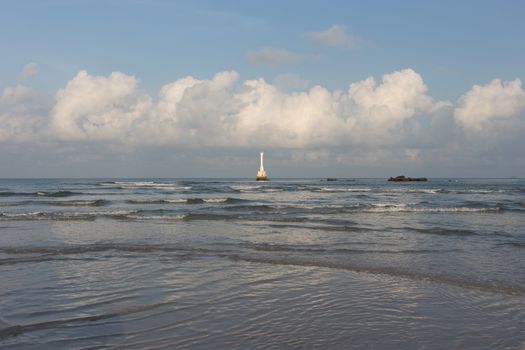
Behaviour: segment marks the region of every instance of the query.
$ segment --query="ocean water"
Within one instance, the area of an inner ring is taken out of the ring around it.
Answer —
[[[525,349],[525,179],[431,179],[425,183],[391,183],[381,179],[351,179],[326,182],[322,179],[289,179],[260,183],[245,179],[220,180],[184,179],[89,179],[88,180],[0,180],[0,348],[13,349],[257,349]]]

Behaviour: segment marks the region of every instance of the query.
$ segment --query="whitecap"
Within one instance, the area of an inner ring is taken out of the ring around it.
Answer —
[[[203,198],[204,202],[209,203],[222,203],[227,201],[229,199],[227,198],[207,198],[209,199],[204,199]]]

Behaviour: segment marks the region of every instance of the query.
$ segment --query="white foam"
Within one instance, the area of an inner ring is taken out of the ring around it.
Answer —
[[[392,206],[388,207],[378,207],[365,209],[364,212],[384,213],[391,212],[426,212],[430,213],[435,212],[460,212],[471,213],[492,212],[496,212],[500,210],[500,208],[488,208],[490,207],[482,208],[456,207],[427,208],[417,208],[401,206]]]
[[[20,218],[29,217],[27,218],[33,217],[37,217],[45,215],[43,214],[45,213],[38,211],[34,211],[36,212],[20,213],[8,213],[6,212],[0,213],[0,217],[11,218]]]
[[[129,181],[119,181],[114,183],[108,183],[102,184],[108,186],[116,186],[123,189],[139,189],[143,188],[147,189],[170,190],[188,190],[192,188],[191,186],[181,186],[176,184],[170,183],[160,183],[148,181],[141,181],[137,182]]]
[[[260,189],[263,187],[260,185],[234,185],[230,186],[231,189],[242,192],[252,192]]]
[[[457,193],[465,193],[482,194],[501,193],[518,192],[518,190],[504,189],[459,189],[454,191]]]
[[[208,199],[203,199],[204,202],[209,203],[221,203],[226,202],[228,198],[210,198]]]
[[[322,192],[369,192],[372,190],[369,188],[347,188],[327,187],[321,187],[318,189]]]
[[[373,204],[374,207],[383,208],[403,208],[407,207],[407,204],[401,203],[376,203],[378,204]]]
[[[416,189],[412,188],[395,188],[393,189],[389,189],[385,190],[385,192],[398,193],[421,193],[436,194],[443,190],[441,189],[426,189],[420,188]]]
[[[177,215],[154,215],[150,216],[138,215],[133,215],[127,216],[131,219],[142,220],[175,220],[173,221],[181,220],[185,219],[188,216],[185,214],[181,214]]]
[[[171,203],[179,203],[177,204],[183,203],[187,203],[188,200],[183,198],[179,198],[175,199],[165,199],[166,202]]]

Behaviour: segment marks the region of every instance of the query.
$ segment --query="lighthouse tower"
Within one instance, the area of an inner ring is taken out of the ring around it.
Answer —
[[[263,161],[263,157],[264,153],[262,151],[260,154],[260,168],[256,176],[256,180],[259,181],[267,181],[268,179],[267,175],[264,169]]]

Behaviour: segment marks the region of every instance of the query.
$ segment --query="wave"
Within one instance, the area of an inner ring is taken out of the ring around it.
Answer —
[[[0,259],[0,264],[10,262],[37,262],[41,259],[47,259],[54,256],[71,255],[112,251],[140,253],[171,252],[198,253],[216,253],[220,254],[238,251],[238,248],[270,252],[294,252],[298,253],[302,252],[311,253],[315,252],[325,254],[360,254],[364,253],[387,254],[415,254],[438,253],[443,252],[443,250],[431,249],[410,249],[404,250],[370,249],[326,248],[320,245],[295,245],[245,242],[245,243],[223,245],[215,247],[199,248],[187,246],[167,245],[119,244],[98,244],[63,246],[35,247],[22,247],[0,248],[0,252],[8,255],[23,256],[29,256],[28,258],[4,259]],[[230,249],[233,245],[234,250]]]
[[[314,192],[323,192],[327,193],[344,192],[370,192],[373,190],[370,188],[349,188],[329,187],[321,187],[317,188],[310,189]]]
[[[439,207],[435,208],[411,207],[377,207],[373,208],[364,209],[363,212],[376,213],[394,213],[398,212],[411,213],[444,213],[446,212],[451,213],[455,212],[460,213],[491,213],[498,212],[502,209],[498,207],[484,207],[480,208],[464,207]]]
[[[96,260],[95,258],[85,257],[80,258],[70,257],[64,257],[48,255],[43,256],[33,256],[10,258],[0,258],[0,266],[5,265],[25,264],[30,263],[54,262],[67,261],[73,261],[77,261],[75,262],[84,261],[91,261]]]
[[[229,215],[211,214],[186,214],[174,213],[170,211],[160,210],[117,210],[115,211],[83,212],[45,212],[39,211],[20,213],[8,213],[4,212],[0,213],[0,221],[28,221],[45,220],[68,221],[92,221],[100,218],[122,220],[166,220],[170,221],[177,220],[224,220],[233,219],[234,217]]]
[[[264,204],[259,204],[257,205],[236,205],[232,206],[224,207],[225,210],[232,211],[252,211],[250,212],[257,211],[274,211],[283,209],[278,207]],[[289,207],[292,208],[294,207]]]
[[[146,204],[184,204],[188,203],[188,199],[134,199],[130,200],[125,201],[130,204],[141,204],[139,205]]]
[[[401,194],[406,193],[438,194],[445,194],[449,193],[462,194],[482,194],[505,193],[521,192],[517,189],[457,189],[459,190],[440,188],[379,188],[375,189],[369,188],[352,188],[330,187],[319,187],[317,188],[312,188],[311,191],[316,192],[366,192],[389,193],[397,193]]]
[[[244,193],[265,192],[281,192],[285,190],[281,187],[266,186],[260,185],[232,185],[228,187],[235,192]]]
[[[15,192],[7,191],[3,191],[1,192],[0,193],[0,197],[4,197],[19,196],[31,196],[35,195],[34,193],[22,192]]]
[[[149,181],[116,181],[114,182],[104,182],[99,184],[102,186],[110,186],[111,188],[124,189],[145,189],[164,190],[173,191],[184,190],[188,190],[192,188],[191,186],[183,186],[178,184],[170,183],[164,183]]]
[[[235,203],[250,202],[250,200],[237,198],[232,198],[228,197],[226,198],[185,198],[163,199],[131,199],[126,202],[130,204],[192,204],[215,203],[221,203],[230,204]]]
[[[518,241],[516,242],[510,242],[498,244],[500,245],[509,246],[517,248],[525,248],[525,242]]]
[[[0,197],[15,197],[20,196],[22,197],[27,196],[50,197],[67,197],[76,195],[80,195],[83,194],[79,192],[75,192],[67,190],[60,190],[58,191],[49,191],[27,192],[12,192],[8,191],[0,192]]]
[[[312,220],[300,214],[316,214],[323,215],[347,213],[450,213],[496,213],[500,211],[500,207],[486,207],[482,208],[460,207],[423,208],[404,206],[386,206],[374,207],[358,205],[338,208],[322,207],[315,207],[310,209],[294,206],[274,206],[263,204],[255,205],[238,205],[221,207],[228,213],[182,213],[164,209],[148,210],[125,210],[103,211],[72,212],[68,211],[60,212],[45,212],[41,211],[23,212],[0,212],[0,220],[6,221],[41,220],[94,220],[98,218],[140,220],[224,220],[272,221],[287,222],[302,222]],[[107,204],[103,202],[89,204],[85,202],[86,206],[102,206]],[[262,215],[266,212],[272,212],[272,215]]]
[[[34,203],[38,203],[38,202],[27,200],[29,201],[22,201],[4,202],[0,202],[0,206],[5,207],[18,206],[22,206]]]
[[[40,331],[48,329],[55,329],[80,323],[91,323],[97,321],[118,317],[131,314],[140,313],[151,310],[161,308],[173,303],[167,302],[162,302],[160,303],[127,307],[118,311],[88,316],[84,316],[48,321],[34,323],[21,325],[15,325],[0,329],[0,340],[26,333]]]
[[[80,220],[94,220],[98,218],[107,218],[120,219],[133,218],[133,215],[137,215],[137,211],[132,211],[119,210],[115,211],[84,212],[45,212],[39,211],[20,213],[8,213],[4,212],[0,213],[0,220],[13,220],[17,221],[30,220],[73,220],[71,221]]]
[[[468,289],[474,289],[482,291],[515,296],[525,296],[525,288],[518,285],[509,285],[508,283],[497,281],[471,280],[464,277],[437,273],[429,273],[407,270],[400,268],[387,266],[383,267],[366,265],[361,263],[353,263],[349,261],[335,261],[328,259],[313,259],[299,255],[274,256],[267,254],[262,255],[252,254],[248,255],[240,254],[236,254],[230,255],[226,254],[225,256],[235,261],[243,261],[255,263],[309,267],[329,268],[346,270],[361,273],[365,273],[377,275],[385,275],[394,277],[433,283],[440,283]],[[412,253],[407,250],[406,253]],[[422,253],[426,252],[418,251]]]
[[[204,198],[203,201],[207,203],[224,203],[228,202],[229,198]],[[230,202],[232,202],[231,200]]]
[[[326,254],[368,254],[372,253],[377,254],[419,254],[436,253],[449,252],[452,250],[424,249],[407,249],[403,250],[381,249],[359,249],[337,248],[326,248],[320,245],[291,245],[283,244],[261,243],[245,243],[241,246],[258,251],[266,251],[270,252],[274,251],[281,252],[302,252],[313,253],[311,252]]]
[[[351,226],[347,224],[337,225],[310,225],[288,224],[268,224],[269,227],[276,228],[292,228],[297,229],[318,230],[323,231],[346,232],[357,232],[368,231],[373,230],[368,228],[357,226]],[[362,243],[365,244],[374,244],[372,243]]]
[[[117,251],[128,252],[139,252],[148,253],[160,251],[161,252],[175,252],[182,251],[186,252],[190,251],[201,251],[204,249],[198,249],[189,247],[172,245],[128,244],[120,244],[116,243],[100,244],[96,244],[61,246],[27,247],[6,247],[0,248],[0,252],[7,254],[14,255],[19,254],[23,255],[32,254],[41,254],[46,256],[53,255],[58,255],[81,254],[93,252]]]
[[[35,202],[33,203],[41,203],[52,206],[77,206],[98,207],[110,205],[111,201],[103,199],[99,199],[97,200],[77,200],[57,201]]]
[[[185,221],[231,221],[238,220],[252,222],[258,222],[266,224],[270,222],[281,222],[294,223],[307,222],[312,220],[306,217],[298,216],[286,216],[264,215],[257,215],[257,213],[250,212],[252,213],[236,213],[228,214],[206,213],[193,213],[185,214],[182,220]]]
[[[448,192],[451,192],[459,194],[484,194],[503,193],[510,193],[523,192],[523,190],[517,189],[461,189],[459,190],[448,190]]]
[[[385,189],[380,192],[395,193],[416,193],[433,194],[444,193],[444,190],[439,188],[431,188],[433,189],[425,188],[394,188],[390,189]]]
[[[412,193],[416,194],[418,193],[425,194],[490,194],[513,193],[525,192],[523,189],[457,189],[435,188],[384,188],[380,187],[375,189],[365,187],[359,188],[327,187],[316,187],[308,189],[314,192],[325,192],[329,193],[346,192],[357,192],[390,193],[397,194]]]
[[[361,249],[330,247],[314,244],[306,245],[278,244],[247,242],[227,244],[214,244],[202,246],[168,245],[162,244],[155,245],[141,244],[121,244],[117,243],[62,246],[10,247],[1,247],[0,252],[6,256],[14,256],[0,259],[0,265],[5,264],[30,263],[52,260],[88,259],[97,257],[89,254],[112,251],[126,253],[151,254],[163,253],[179,255],[188,258],[210,255],[230,259],[236,261],[244,261],[257,263],[340,269],[369,274],[382,275],[434,283],[441,283],[459,287],[518,296],[525,296],[525,287],[508,282],[478,279],[472,279],[462,275],[456,275],[452,272],[432,272],[418,271],[407,268],[391,266],[379,266],[371,264],[365,259],[356,259],[340,258],[340,256],[350,256],[358,254],[413,255],[438,254],[451,252],[459,249],[446,250],[434,249],[369,249],[367,244]],[[523,242],[514,242],[519,248],[523,248]],[[5,336],[8,332],[4,330],[1,334]]]
[[[233,198],[227,197],[229,198],[187,198],[165,199],[136,199],[128,200],[127,203],[132,204],[192,204],[215,203],[221,203],[230,204],[246,202],[250,202],[250,200],[241,199],[237,198]]]
[[[74,207],[100,207],[110,205],[111,201],[103,199],[99,199],[95,200],[61,200],[53,201],[32,200],[9,202],[4,202],[0,203],[0,206],[14,206],[37,205],[43,205],[65,207],[71,206]]]
[[[525,189],[513,189],[509,188],[497,189],[471,189],[465,188],[461,189],[445,188],[393,188],[391,189],[383,189],[378,190],[379,192],[402,193],[416,193],[439,194],[491,194],[514,193],[521,193],[525,191]]]
[[[464,229],[455,229],[439,227],[423,228],[404,227],[402,230],[413,231],[424,234],[438,235],[447,236],[469,236],[478,235],[475,231]]]
[[[20,213],[8,213],[4,212],[0,213],[0,220],[9,221],[22,221],[45,220],[68,221],[92,221],[101,218],[107,219],[126,220],[191,220],[196,218],[191,214],[182,214],[160,209],[158,210],[124,210],[106,211],[84,212],[45,212],[39,211]],[[224,220],[229,217],[223,215],[217,218]]]
[[[225,210],[236,211],[234,210],[243,211],[251,210],[256,211],[273,211],[287,213],[329,214],[352,213],[439,213],[444,212],[473,213],[498,212],[502,209],[498,207],[416,207],[412,204],[400,203],[387,203],[365,204],[357,203],[346,205],[329,205],[321,206],[299,205],[242,205],[226,207]]]
[[[69,191],[67,190],[60,190],[58,191],[54,191],[48,192],[42,191],[36,192],[37,197],[38,196],[49,197],[67,197],[81,194],[81,193]]]

